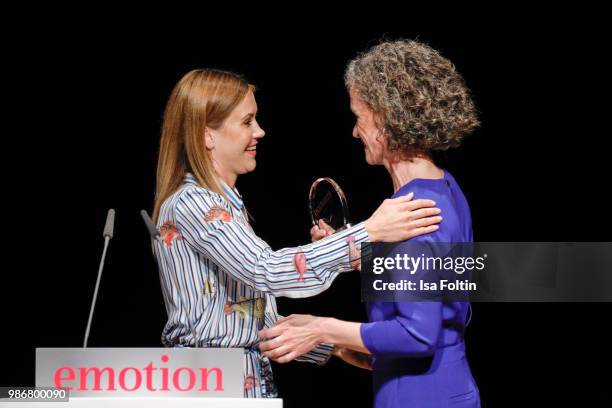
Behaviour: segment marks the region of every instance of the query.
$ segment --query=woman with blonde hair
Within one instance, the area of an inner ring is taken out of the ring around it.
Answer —
[[[348,253],[349,242],[358,245],[366,241],[392,242],[435,231],[441,219],[431,200],[411,200],[411,196],[385,201],[368,220],[320,241],[297,247],[273,250],[252,231],[242,198],[234,186],[238,176],[253,171],[256,166],[257,145],[265,133],[256,121],[257,108],[253,86],[235,73],[208,69],[191,71],[182,78],[172,92],[165,111],[158,163],[154,218],[161,235],[154,247],[160,270],[161,282],[168,318],[162,334],[163,345],[170,347],[241,347],[245,349],[244,386],[245,397],[276,397],[269,359],[261,355],[258,348],[258,331],[272,325],[279,319],[274,296],[309,297],[326,290],[340,273],[352,270]],[[323,364],[329,357],[333,346],[322,344],[303,356],[302,360]]]

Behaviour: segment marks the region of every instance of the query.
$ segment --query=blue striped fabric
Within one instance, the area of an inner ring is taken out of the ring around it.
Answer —
[[[276,397],[269,359],[259,353],[257,332],[263,328],[271,326],[281,317],[277,312],[275,296],[298,298],[313,296],[327,289],[339,273],[350,271],[349,248],[353,241],[357,245],[368,240],[368,235],[362,223],[320,241],[302,246],[275,251],[255,234],[249,225],[242,199],[238,192],[227,185],[223,185],[227,200],[221,195],[200,187],[193,175],[187,173],[183,185],[162,204],[157,224],[162,238],[153,245],[159,266],[161,283],[168,319],[162,334],[162,343],[168,347],[245,347],[245,397]],[[322,344],[298,360],[322,364],[328,361],[333,345]]]

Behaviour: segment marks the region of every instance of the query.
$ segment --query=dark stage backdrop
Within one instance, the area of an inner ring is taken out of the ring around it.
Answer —
[[[107,208],[117,209],[115,237],[111,243],[90,339],[91,347],[159,347],[165,313],[156,266],[152,258],[147,234],[138,213],[141,208],[151,211],[162,113],[170,91],[183,74],[194,68],[213,67],[238,71],[258,86],[259,121],[267,134],[258,147],[257,170],[240,178],[237,185],[255,219],[254,230],[275,249],[308,242],[307,190],[315,177],[332,176],[346,190],[354,222],[365,219],[393,189],[384,169],[366,165],[361,144],[351,137],[352,120],[342,76],[346,61],[382,38],[420,38],[450,58],[466,79],[481,113],[482,127],[466,139],[462,147],[437,157],[438,162],[454,174],[470,202],[477,241],[610,241],[607,197],[610,184],[606,159],[609,133],[600,126],[607,114],[596,98],[603,89],[604,70],[599,64],[601,49],[593,42],[601,33],[580,31],[561,23],[545,27],[525,17],[524,21],[466,26],[415,28],[405,20],[377,29],[348,24],[339,30],[331,21],[294,27],[285,21],[274,33],[210,29],[183,38],[145,32],[111,35],[109,26],[96,33],[83,27],[63,35],[44,29],[17,50],[18,96],[12,101],[18,107],[5,156],[19,161],[5,168],[6,240],[2,275],[2,355],[0,385],[34,384],[34,347],[77,347],[81,345],[102,246],[101,234]],[[610,362],[609,340],[610,304],[476,304],[467,335],[468,357],[485,406],[550,406],[604,395],[605,376]],[[333,359],[325,368],[297,363],[273,366],[285,407],[329,406],[331,400],[342,399],[342,406],[371,406],[370,374]],[[327,292],[307,300],[278,299],[281,314],[308,313],[365,321],[364,306],[360,302],[358,273],[342,275]]]

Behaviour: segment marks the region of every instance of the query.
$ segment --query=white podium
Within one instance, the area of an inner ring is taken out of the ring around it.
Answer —
[[[243,398],[245,387],[254,386],[244,381],[244,349],[232,348],[37,348],[36,353],[36,393],[40,396],[47,392],[68,394],[68,401],[42,401],[32,400],[22,401],[16,405],[23,407],[114,408],[154,408],[158,407],[187,408],[193,407],[204,408],[282,408],[282,399]],[[0,407],[14,408],[16,400],[1,399]]]

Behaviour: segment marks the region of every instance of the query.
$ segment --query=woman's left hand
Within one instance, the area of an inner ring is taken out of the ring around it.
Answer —
[[[312,241],[313,242],[317,241],[331,235],[335,233],[335,230],[321,219],[318,223],[311,228],[310,233]]]
[[[259,332],[259,337],[268,340],[259,344],[259,347],[265,356],[279,363],[286,363],[310,351],[323,342],[322,338],[321,325],[325,318],[309,315],[303,315],[295,314],[278,320],[276,324]]]

